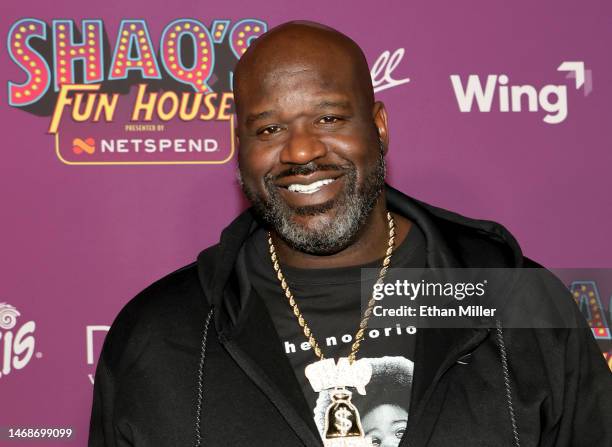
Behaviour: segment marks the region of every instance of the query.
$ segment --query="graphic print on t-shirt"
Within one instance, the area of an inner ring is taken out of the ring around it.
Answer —
[[[346,393],[334,393],[338,384],[327,388],[314,390],[305,373],[305,368],[319,360],[308,343],[279,284],[269,258],[266,233],[259,229],[251,237],[245,247],[247,267],[251,284],[268,309],[286,355],[295,373],[322,439],[326,441],[326,433],[347,433],[355,428],[357,416],[352,414],[351,404],[356,408],[367,446],[386,447],[398,446],[406,429],[409,412],[414,359],[415,327],[367,328],[356,361],[367,363],[372,375],[361,390],[354,386],[346,385]],[[365,265],[327,269],[301,269],[283,265],[281,260],[281,267],[298,306],[320,346],[325,358],[337,362],[340,358],[348,356],[361,318],[362,268],[379,268],[383,259]],[[425,236],[414,224],[405,240],[396,248],[391,261],[391,267],[425,267],[426,251]],[[339,419],[327,419],[340,426],[325,427],[326,412],[340,408]],[[333,407],[339,400],[343,404]]]
[[[313,411],[313,417],[322,439],[326,439],[330,433],[349,432],[358,428],[371,446],[397,446],[401,440],[406,428],[408,419],[409,392],[411,388],[414,365],[412,361],[402,356],[386,356],[378,358],[362,358],[353,363],[368,372],[344,381],[341,374],[336,378],[332,372],[325,377],[312,378],[308,371],[320,361],[307,365],[306,374],[313,389],[318,395]],[[337,401],[333,396],[344,384],[348,393],[348,402],[358,410],[354,413],[341,407],[337,411],[334,407]]]

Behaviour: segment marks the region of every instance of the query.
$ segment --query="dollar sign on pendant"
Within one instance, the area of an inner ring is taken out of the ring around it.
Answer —
[[[350,411],[349,411],[344,407],[342,406],[334,412],[335,421],[334,425],[339,432],[340,432],[342,436],[346,436],[346,435],[353,424],[350,418],[352,416]]]
[[[363,437],[363,432],[359,414],[357,408],[352,404],[351,399],[352,393],[344,388],[337,388],[331,391],[332,402],[327,409],[325,417],[325,438],[355,437]]]

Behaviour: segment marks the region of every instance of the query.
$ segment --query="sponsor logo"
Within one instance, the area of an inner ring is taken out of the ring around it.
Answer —
[[[386,50],[381,53],[372,66],[370,74],[371,73],[372,82],[375,93],[410,82],[410,78],[394,79],[392,75],[395,70],[401,62],[405,52],[405,48],[398,48],[392,54],[390,51]]]
[[[61,162],[71,165],[164,164],[222,164],[230,160],[234,154],[232,72],[235,63],[252,41],[267,30],[267,24],[258,19],[228,20],[212,20],[209,26],[194,18],[175,19],[154,34],[144,19],[125,19],[120,22],[116,33],[109,33],[102,20],[89,18],[78,23],[68,19],[55,19],[48,24],[35,18],[23,18],[14,23],[7,36],[7,49],[12,61],[23,71],[25,81],[8,83],[8,104],[35,115],[50,117],[48,133],[53,136],[56,155]]]
[[[528,84],[512,84],[507,74],[490,74],[483,78],[477,74],[471,74],[464,80],[459,74],[451,74],[450,79],[460,112],[468,113],[474,110],[485,113],[490,112],[494,109],[500,112],[537,112],[544,111],[543,122],[550,124],[558,124],[564,121],[568,115],[568,103],[567,84],[547,84],[540,87]],[[592,79],[590,70],[585,70],[584,62],[580,61],[562,62],[556,70],[563,72],[569,72],[567,78],[575,78],[575,89],[583,88],[585,97],[592,91]]]
[[[86,328],[86,348],[87,364],[90,368],[94,366],[101,350],[104,339],[111,326],[105,325],[88,325]],[[94,382],[94,372],[88,373],[88,379],[92,385]]]
[[[17,320],[21,315],[19,311],[13,306],[4,302],[0,302],[0,378],[9,374],[13,371],[23,369],[30,361],[34,355],[35,343],[34,333],[36,326],[35,321],[29,321],[18,327]],[[42,356],[38,352],[37,356]]]

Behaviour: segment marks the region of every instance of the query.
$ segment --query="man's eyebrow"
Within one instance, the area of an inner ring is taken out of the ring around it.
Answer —
[[[273,114],[273,111],[269,110],[253,114],[249,114],[246,119],[246,124],[250,124],[256,121],[267,118]]]
[[[351,110],[351,105],[349,101],[343,101],[323,100],[314,106],[318,109],[338,108],[347,110]],[[274,111],[270,110],[266,110],[258,113],[254,113],[247,115],[246,122],[247,125],[251,124],[256,121],[268,118],[274,114]]]
[[[349,110],[351,109],[351,105],[349,101],[339,101],[323,100],[315,106],[319,109],[332,108],[339,108]]]

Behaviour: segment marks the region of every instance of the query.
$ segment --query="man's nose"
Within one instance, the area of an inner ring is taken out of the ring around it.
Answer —
[[[316,135],[305,130],[293,129],[280,155],[280,162],[290,164],[306,164],[314,160],[325,156],[327,152],[327,147]]]

